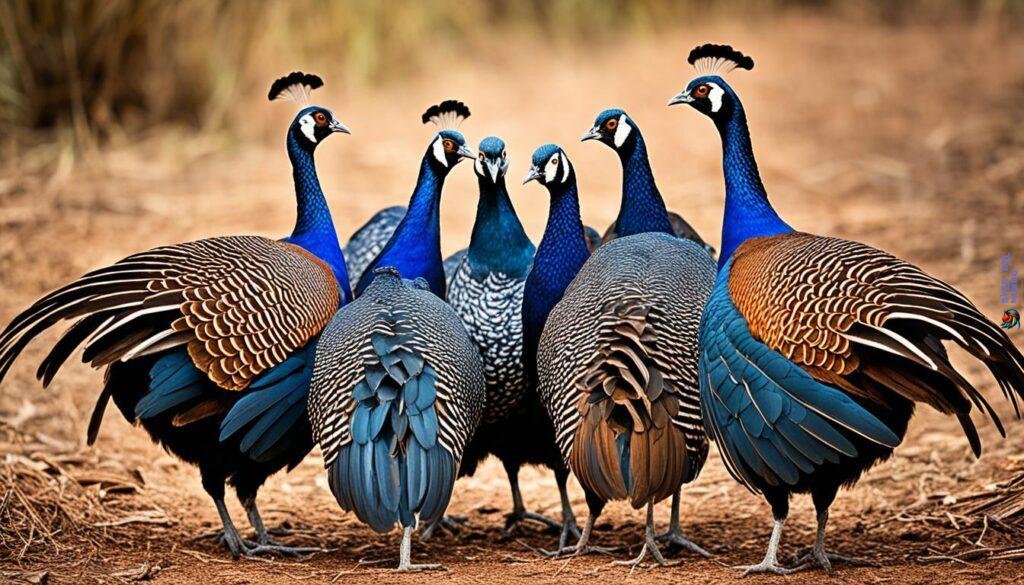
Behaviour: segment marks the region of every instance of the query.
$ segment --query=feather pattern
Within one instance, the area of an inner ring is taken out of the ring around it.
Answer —
[[[297,246],[258,237],[240,236],[208,239],[156,249],[133,255],[111,266],[93,272],[43,297],[19,316],[0,335],[0,378],[23,348],[38,333],[61,320],[83,318],[54,349],[39,370],[40,377],[48,380],[79,342],[86,341],[84,357],[97,367],[138,355],[155,346],[165,349],[185,343],[194,363],[217,385],[228,390],[243,390],[258,374],[284,361],[291,352],[305,345],[324,325],[339,305],[339,289],[329,266]]]
[[[427,523],[440,517],[447,505],[464,448],[477,427],[484,405],[484,378],[480,358],[457,316],[420,281],[403,281],[393,269],[378,269],[366,292],[339,313],[324,330],[317,351],[309,399],[309,410],[313,433],[322,450],[333,492],[343,508],[356,511],[357,516],[376,530],[385,531],[397,522],[410,527],[416,517]]]
[[[605,500],[627,498],[635,508],[675,494],[681,484],[696,478],[707,456],[708,444],[700,414],[697,372],[697,330],[702,308],[711,291],[715,270],[714,262],[698,243],[652,233],[617,239],[600,247],[583,267],[549,317],[541,338],[538,356],[539,393],[554,422],[557,440],[564,458],[583,485]]]

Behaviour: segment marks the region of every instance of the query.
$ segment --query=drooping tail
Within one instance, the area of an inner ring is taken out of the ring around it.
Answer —
[[[439,443],[440,426],[437,407],[436,372],[421,355],[409,349],[408,339],[400,335],[376,332],[371,335],[374,360],[364,364],[365,374],[352,391],[355,404],[350,423],[351,441],[339,449],[337,458],[328,468],[329,485],[342,509],[355,512],[358,518],[380,532],[388,531],[397,520],[402,526],[415,526],[416,519],[429,524],[442,516],[450,499],[455,479],[456,462],[452,453]]]
[[[679,396],[656,358],[656,341],[649,318],[650,309],[640,304],[620,304],[605,315],[610,324],[602,329],[599,348],[578,383],[584,393],[577,402],[581,417],[574,439],[570,466],[581,482],[605,500],[628,498],[635,508],[674,495],[691,470],[684,433],[672,423],[679,410]]]

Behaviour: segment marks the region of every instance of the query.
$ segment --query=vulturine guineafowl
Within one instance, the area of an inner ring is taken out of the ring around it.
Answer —
[[[433,106],[422,115],[422,123],[437,123],[441,128],[432,141],[422,159],[416,184],[406,213],[383,249],[364,271],[353,291],[357,296],[362,293],[373,279],[376,267],[393,266],[406,278],[424,278],[438,297],[445,299],[446,279],[440,248],[440,199],[445,179],[453,167],[464,158],[474,159],[476,155],[467,147],[464,136],[453,127],[471,114],[469,110],[461,101],[447,100],[440,104]]]
[[[678,493],[681,485],[696,478],[706,458],[709,443],[701,425],[697,374],[697,333],[701,313],[714,281],[715,265],[701,244],[662,232],[643,232],[605,243],[586,260],[581,231],[575,173],[563,150],[544,146],[535,155],[530,176],[548,187],[552,200],[551,216],[535,261],[536,266],[527,287],[526,301],[548,308],[536,355],[539,396],[554,424],[558,445],[565,462],[583,485],[590,513],[579,543],[563,552],[588,553],[590,532],[606,501],[627,498],[635,508],[647,507],[644,545],[638,557],[624,563],[637,565],[649,551],[660,564],[667,564],[654,543],[653,504]],[[555,268],[545,273],[537,272],[539,265]],[[680,537],[692,550],[704,550]],[[633,221],[627,212],[623,220]]]
[[[342,509],[350,511],[376,531],[387,532],[398,522],[403,530],[398,569],[404,571],[436,568],[440,566],[411,563],[411,536],[418,524],[430,525],[440,520],[449,502],[463,453],[479,422],[486,398],[482,359],[455,312],[432,292],[425,280],[407,281],[392,267],[375,268],[374,279],[363,294],[337,314],[324,330],[318,347],[309,400],[310,422],[324,456],[330,487]]]
[[[313,446],[304,400],[311,374],[313,353],[320,331],[339,307],[350,299],[347,269],[314,165],[314,149],[335,132],[349,132],[326,108],[308,105],[297,114],[287,133],[287,151],[292,162],[298,210],[293,234],[279,241],[255,236],[218,237],[152,249],[94,271],[42,298],[11,322],[0,336],[0,379],[33,337],[64,319],[77,319],[41,363],[37,375],[45,387],[80,344],[85,343],[83,361],[106,369],[104,384],[88,426],[88,444],[94,443],[107,405],[111,397],[127,421],[140,424],[167,451],[200,468],[203,486],[215,503],[223,525],[221,541],[235,557],[267,552],[300,553],[316,550],[279,546],[268,537],[255,502],[257,491],[271,473],[297,465]],[[320,77],[296,72],[273,83],[269,98],[290,97],[306,104],[311,90],[322,85]],[[233,484],[256,532],[257,544],[241,539],[224,504],[224,482]],[[223,443],[219,440],[222,422],[234,429]]]
[[[525,282],[532,264],[535,247],[526,234],[513,206],[506,184],[506,174],[509,164],[504,141],[496,137],[488,137],[481,142],[475,168],[479,185],[479,200],[469,248],[450,277],[448,300],[462,320],[483,358],[487,385],[487,403],[480,428],[467,448],[460,475],[472,475],[481,461],[491,453],[501,460],[508,476],[512,495],[513,508],[506,521],[506,530],[523,520],[533,520],[559,529],[563,524],[526,510],[518,482],[519,469],[524,464],[543,463],[544,450],[532,449],[532,442],[524,439],[523,426],[531,420],[527,403],[528,385],[523,363],[522,304]],[[563,514],[572,515],[564,480],[559,483]]]
[[[902,439],[917,403],[926,403],[942,413],[956,416],[976,456],[981,452],[979,436],[971,417],[972,405],[987,413],[1002,433],[999,418],[983,396],[948,360],[943,341],[953,341],[988,368],[1016,411],[1024,388],[1024,358],[1000,328],[989,322],[961,292],[912,265],[864,244],[795,231],[773,210],[758,172],[742,103],[720,74],[735,68],[753,69],[752,59],[727,46],[707,44],[693,49],[688,59],[700,72],[668,105],[685,103],[712,119],[721,138],[726,195],[719,275],[701,325],[700,383],[703,418],[731,474],[746,487],[764,496],[772,508],[775,524],[763,562],[745,568],[747,572],[787,573],[816,564],[830,571],[832,562],[851,560],[825,551],[824,540],[828,512],[840,486],[852,486],[865,470],[890,456]],[[777,552],[792,493],[809,493],[817,510],[818,530],[812,552],[793,568],[779,566]]]
[[[581,141],[597,140],[613,149],[618,156],[622,167],[622,192],[619,216],[608,228],[601,241],[607,242],[619,237],[644,233],[668,233],[697,242],[714,258],[715,249],[704,240],[688,222],[676,213],[668,211],[654,178],[649,159],[646,142],[638,125],[626,112],[620,109],[607,109],[597,115],[593,127],[582,136]],[[659,539],[707,557],[707,552],[683,536],[680,525],[680,494],[676,494],[672,500],[668,532],[659,535]]]
[[[369,272],[363,274],[358,300],[341,310],[325,329],[318,351],[309,400],[312,430],[324,454],[330,486],[339,504],[377,531],[386,532],[397,522],[404,528],[398,570],[430,569],[438,566],[411,563],[411,534],[422,521],[428,527],[441,520],[449,500],[466,444],[476,430],[485,402],[483,367],[479,354],[455,312],[443,300],[445,291],[440,249],[439,204],[444,177],[463,158],[473,158],[463,136],[453,127],[470,114],[463,102],[450,100],[429,108],[422,118],[442,127],[424,156],[418,183],[406,216]]]
[[[676,213],[668,211],[654,179],[649,160],[646,142],[636,122],[624,110],[612,108],[603,111],[596,117],[593,127],[582,135],[581,141],[597,140],[613,149],[619,157],[622,167],[622,194],[619,213],[615,221],[607,228],[601,240],[607,242],[615,238],[643,233],[668,233],[698,242],[713,256],[714,250],[685,219]]]

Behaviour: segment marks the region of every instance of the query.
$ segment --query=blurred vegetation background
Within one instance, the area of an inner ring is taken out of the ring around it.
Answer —
[[[332,83],[344,83],[349,88],[398,83],[424,59],[472,59],[477,48],[509,38],[529,37],[539,43],[613,43],[624,35],[658,34],[679,23],[719,18],[755,19],[782,11],[817,12],[894,27],[910,20],[938,26],[954,21],[992,21],[1019,32],[1024,21],[1024,0],[911,0],[896,2],[878,0],[727,0],[711,3],[694,0],[522,0],[458,1],[272,0],[265,2],[239,0],[0,0],[0,156],[14,154],[38,144],[58,144],[75,153],[92,150],[126,135],[169,125],[205,130],[239,130],[244,117],[237,115],[237,107],[264,97],[268,79],[278,72],[300,66],[329,74]]]

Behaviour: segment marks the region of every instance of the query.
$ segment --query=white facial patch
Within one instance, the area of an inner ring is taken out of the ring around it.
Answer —
[[[477,175],[481,176],[485,176],[484,164],[480,157],[478,157],[475,162],[474,165]]]
[[[315,123],[311,115],[308,114],[301,117],[299,121],[301,131],[312,143],[318,143],[315,135]]]
[[[565,183],[568,179],[571,168],[571,164],[567,158],[563,158],[562,171],[562,177],[561,182]]]
[[[557,153],[550,157],[545,166],[544,174],[545,176],[545,183],[549,184],[555,182],[557,175],[561,156]]]
[[[724,91],[720,86],[714,83],[708,81],[707,85],[711,88],[708,95],[708,98],[712,106],[712,112],[717,112],[721,109],[723,101]]]
[[[614,136],[614,144],[616,148],[620,148],[623,144],[631,132],[632,128],[628,123],[625,115],[622,114],[619,119]]]
[[[433,153],[435,157],[444,167],[448,167],[448,162],[446,158],[442,137],[438,136],[434,142],[432,148]]]

